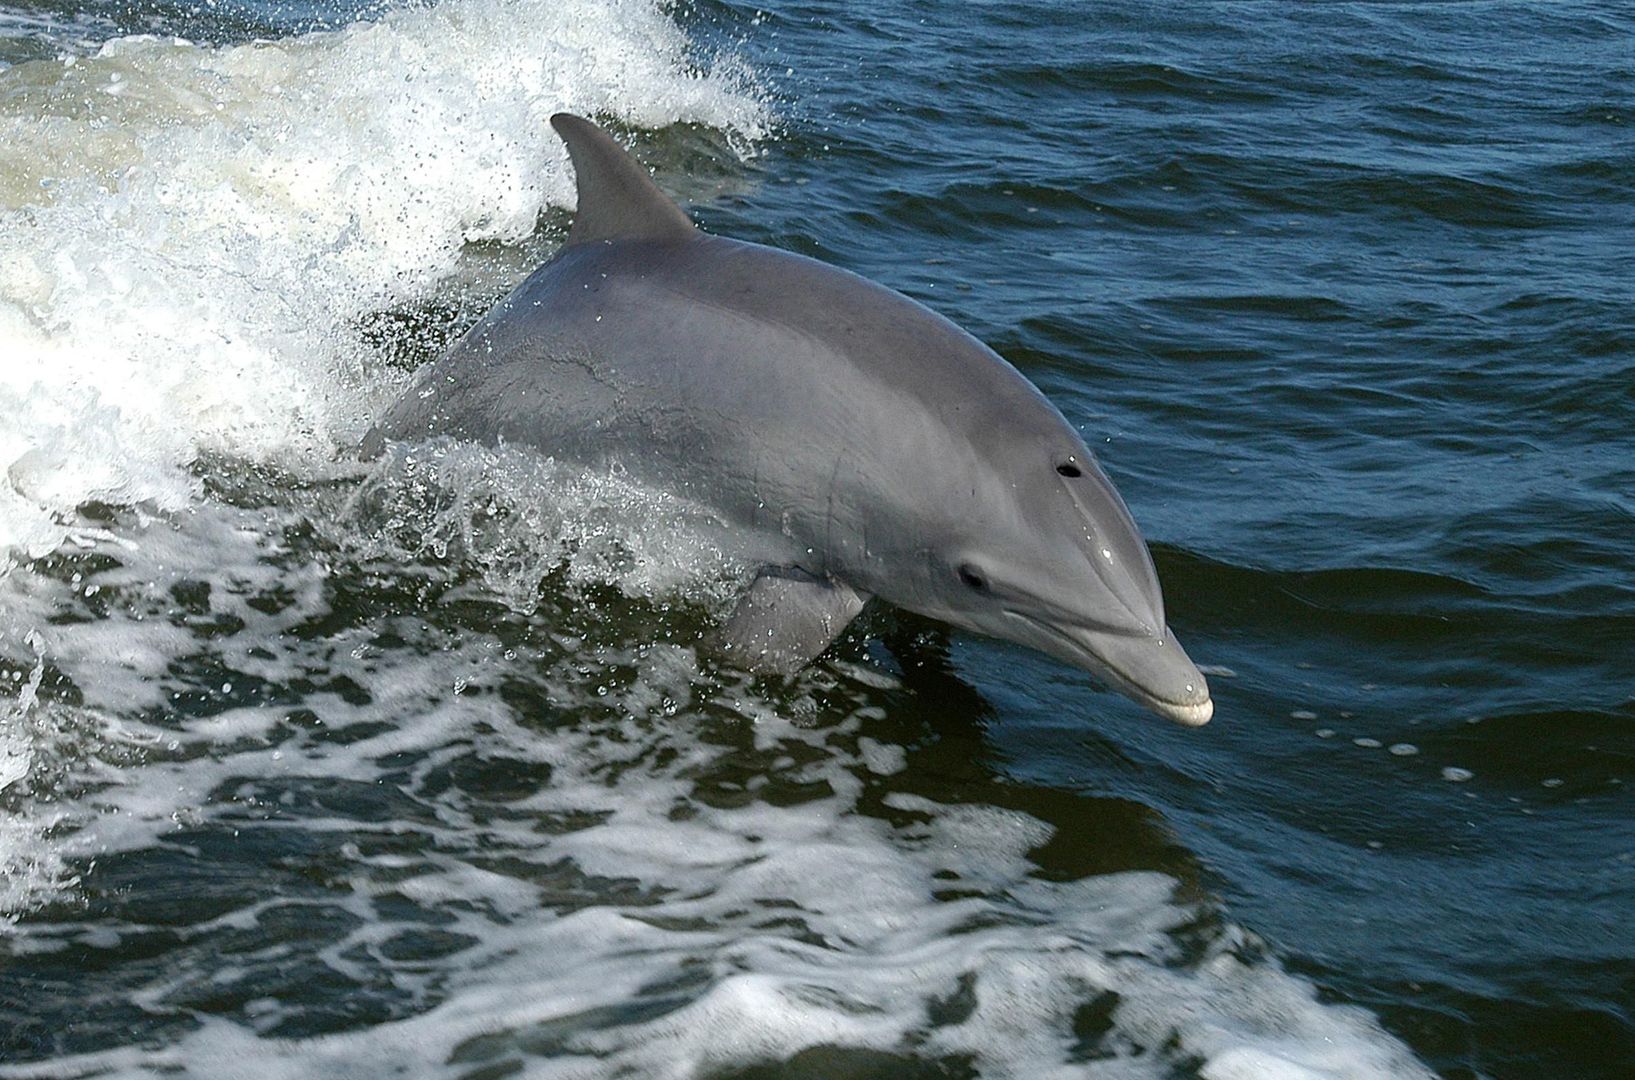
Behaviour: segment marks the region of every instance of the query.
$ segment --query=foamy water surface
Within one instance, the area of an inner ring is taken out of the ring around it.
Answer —
[[[0,17],[0,589],[0,1076],[539,1076],[1413,1077],[1432,1073],[1364,1007],[1288,969],[1302,942],[1270,944],[1219,898],[1220,878],[1191,851],[1233,842],[1259,810],[1229,807],[1221,841],[1193,809],[1171,821],[1130,795],[1132,771],[1226,791],[1207,743],[1145,742],[1135,721],[1087,744],[1084,701],[1107,702],[1074,674],[874,613],[832,658],[788,682],[745,679],[702,659],[696,647],[750,572],[705,508],[519,451],[436,441],[358,463],[350,449],[416,368],[554,246],[572,203],[572,172],[546,119],[560,109],[601,117],[640,142],[664,184],[706,203],[784,184],[780,130],[813,122],[776,15],[625,0],[443,0],[425,5],[200,12],[6,9]],[[1426,788],[1472,778],[1452,747],[1385,732],[1365,742]],[[1298,707],[1293,722],[1335,747],[1362,730]],[[935,289],[939,259],[917,259],[901,285]],[[826,241],[794,229],[789,246],[823,253]]]

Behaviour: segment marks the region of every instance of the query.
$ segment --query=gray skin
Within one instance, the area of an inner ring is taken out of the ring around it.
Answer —
[[[621,467],[634,477],[707,506],[727,522],[762,569],[719,637],[719,647],[733,663],[756,670],[789,672],[818,657],[871,596],[967,630],[1024,644],[1085,669],[1156,713],[1191,726],[1206,723],[1214,711],[1207,683],[1168,630],[1154,565],[1126,507],[1076,431],[1037,389],[999,356],[943,317],[894,291],[809,258],[699,232],[613,139],[584,119],[560,113],[551,121],[568,145],[578,178],[579,208],[567,244],[432,365],[385,417],[369,441],[437,436],[525,444],[587,468]]]

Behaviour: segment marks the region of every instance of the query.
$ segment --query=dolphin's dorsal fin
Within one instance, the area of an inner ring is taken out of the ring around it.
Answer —
[[[566,242],[567,246],[610,240],[685,240],[698,234],[696,228],[683,211],[659,189],[643,166],[603,130],[583,118],[565,112],[552,115],[550,122],[566,144],[576,173],[578,208]]]

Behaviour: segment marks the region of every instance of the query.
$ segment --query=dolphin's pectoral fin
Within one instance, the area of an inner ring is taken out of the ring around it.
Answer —
[[[812,577],[797,570],[778,568],[763,571],[740,601],[717,642],[720,653],[739,666],[756,671],[787,674],[799,669],[822,653],[861,610],[869,597],[840,582]]]

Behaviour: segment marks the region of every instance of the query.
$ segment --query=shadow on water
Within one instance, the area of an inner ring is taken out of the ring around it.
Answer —
[[[937,802],[995,806],[1027,814],[1052,826],[1051,839],[1029,853],[1040,876],[1056,882],[1130,870],[1155,870],[1183,882],[1182,899],[1202,898],[1196,858],[1180,844],[1159,812],[1135,800],[1083,794],[1020,781],[996,756],[986,728],[998,711],[975,685],[957,673],[950,660],[947,628],[907,612],[878,610],[858,628],[861,634],[876,633],[900,672],[901,688],[887,694],[887,717],[870,731],[908,749],[908,768],[894,780],[892,790],[907,791]],[[889,792],[881,790],[861,804],[870,813],[891,814],[878,800]]]

